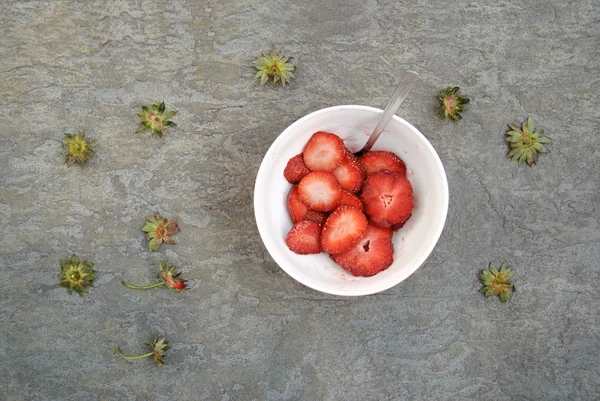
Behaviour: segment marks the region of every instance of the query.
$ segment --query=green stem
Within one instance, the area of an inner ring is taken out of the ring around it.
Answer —
[[[113,355],[117,354],[123,358],[127,360],[135,360],[144,358],[155,355],[154,354],[154,352],[152,352],[142,355],[132,357],[128,357],[122,354],[118,346],[114,349]]]
[[[158,283],[146,286],[137,286],[131,285],[123,281],[122,280],[122,284],[127,287],[133,289],[140,290],[144,290],[154,288],[165,284],[165,281]]]

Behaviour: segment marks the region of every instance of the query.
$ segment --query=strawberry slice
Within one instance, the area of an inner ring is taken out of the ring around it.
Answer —
[[[406,221],[411,214],[413,206],[413,189],[411,184],[406,177],[392,173],[388,171],[379,171],[368,176],[364,184],[360,197],[363,202],[365,214],[370,218],[372,224],[383,227],[389,227],[395,224]]]
[[[369,217],[369,223],[375,226],[382,227],[388,227],[392,229],[393,231],[397,231],[401,229],[406,223],[410,217],[412,215],[409,215],[406,219],[398,223],[392,224],[386,219],[384,219]]]
[[[310,172],[310,171],[304,162],[303,154],[302,153],[290,158],[284,170],[284,176],[289,183],[294,184],[298,183],[304,176]]]
[[[410,218],[412,214],[408,216],[407,219],[399,223],[397,223],[395,224],[390,227],[393,231],[397,231],[401,229],[406,223],[409,218]]]
[[[327,213],[314,211],[307,208],[307,207],[300,199],[298,191],[298,187],[296,184],[290,191],[288,195],[287,201],[287,205],[290,216],[294,224],[301,221],[306,220],[314,221],[320,225],[324,224],[325,221],[328,215]],[[361,210],[362,208],[362,202],[361,204]]]
[[[303,255],[310,254],[317,254],[321,252],[321,226],[313,221],[301,221],[294,225],[286,237],[286,243],[289,249],[295,253]]]
[[[363,209],[363,205],[361,201],[358,197],[351,193],[347,191],[341,191],[339,202],[339,205],[344,205],[354,207],[362,211]]]
[[[390,228],[377,227],[369,224],[367,227],[363,236],[355,245],[345,252],[329,256],[344,269],[348,271],[353,275],[367,277],[372,276],[388,268],[393,262],[393,256],[394,250],[392,242],[393,232]]]
[[[360,160],[366,170],[367,175],[383,170],[388,170],[400,175],[406,175],[406,168],[405,164],[398,156],[391,152],[387,151],[371,151],[361,156]]]
[[[298,191],[298,185],[294,185],[290,191],[287,198],[287,205],[290,216],[294,224],[301,221],[305,220],[308,210],[306,206],[300,199]]]
[[[308,220],[313,221],[320,225],[324,224],[328,216],[328,213],[314,211],[312,210],[308,210],[305,217],[305,220]]]
[[[357,193],[360,189],[366,176],[366,171],[359,159],[346,149],[344,158],[341,163],[333,172],[342,188],[352,193]]]
[[[335,177],[332,173],[320,171],[313,171],[305,176],[298,185],[298,189],[300,200],[309,208],[315,211],[322,212],[333,211],[338,205],[341,190]]]
[[[311,171],[325,171],[330,172],[336,169],[342,163],[346,150],[343,141],[335,134],[324,132],[316,132],[307,143],[303,151],[304,163]]]
[[[358,209],[348,206],[340,206],[327,218],[321,234],[321,243],[322,249],[326,252],[334,254],[344,252],[348,249],[361,238],[368,224],[367,219],[363,213]]]

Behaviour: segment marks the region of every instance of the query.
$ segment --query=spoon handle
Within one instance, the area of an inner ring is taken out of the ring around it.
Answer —
[[[361,150],[355,153],[355,155],[360,156],[369,151],[377,140],[391,119],[412,88],[415,82],[418,78],[419,74],[411,70],[407,70],[404,75],[394,94],[387,105],[375,129],[366,143]]]

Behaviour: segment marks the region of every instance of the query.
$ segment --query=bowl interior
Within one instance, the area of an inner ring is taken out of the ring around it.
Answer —
[[[268,251],[279,266],[296,280],[316,290],[337,295],[367,295],[385,290],[399,283],[411,274],[423,263],[434,247],[443,229],[448,206],[448,189],[445,171],[437,154],[425,137],[411,125],[399,117],[394,117],[378,140],[373,149],[390,150],[403,159],[407,167],[407,176],[413,185],[415,204],[412,216],[402,229],[395,232],[393,240],[395,251],[393,264],[386,270],[370,278],[355,277],[345,271],[324,253],[317,255],[298,255],[290,251],[285,244],[285,238],[292,225],[287,209],[287,195],[292,186],[283,178],[283,171],[289,159],[300,152],[315,131],[327,131],[339,135],[351,151],[359,150],[373,130],[382,112],[378,109],[364,106],[336,106],[311,113],[289,126],[274,142],[264,157],[256,179],[254,198],[255,216],[261,237]]]

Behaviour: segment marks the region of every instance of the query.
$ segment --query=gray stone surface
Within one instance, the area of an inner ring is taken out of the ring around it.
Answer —
[[[600,400],[599,244],[600,118],[598,99],[600,68],[600,4],[596,1],[393,1],[361,0],[296,2],[260,0],[212,1],[3,1],[0,19],[0,213],[4,233],[0,245],[0,400],[77,400]],[[427,136],[439,153],[448,174],[451,199],[446,229],[430,259],[406,281],[380,295],[343,299],[318,293],[295,282],[274,263],[261,243],[254,221],[252,195],[255,173],[269,145],[288,124],[308,113],[327,106],[351,103],[382,107],[405,68],[416,69],[423,75],[400,112]],[[550,152],[532,169],[506,160],[503,133],[508,122],[518,123],[529,115],[553,138]],[[259,87],[249,62],[272,44],[284,46],[298,63],[297,79],[287,88]],[[491,262],[505,259],[515,266],[518,291],[511,304],[480,295],[477,273]],[[74,252],[94,262],[100,275],[89,295],[80,297],[57,287],[60,260]],[[120,280],[150,284],[155,278],[157,260],[166,257],[182,269],[194,289],[182,295],[162,289],[145,292],[125,291]],[[97,158],[85,169],[67,168],[61,160],[61,135],[84,127],[98,142]],[[146,214],[180,215],[182,231],[174,237],[178,243],[151,254],[140,230]],[[173,119],[180,125],[160,139],[135,132],[140,105],[163,101],[180,113]],[[474,99],[462,122],[448,124],[435,114],[437,92],[448,85],[459,85]],[[127,362],[111,355],[118,343],[127,354],[141,353],[156,334],[166,335],[173,345],[161,369],[148,360]]]

